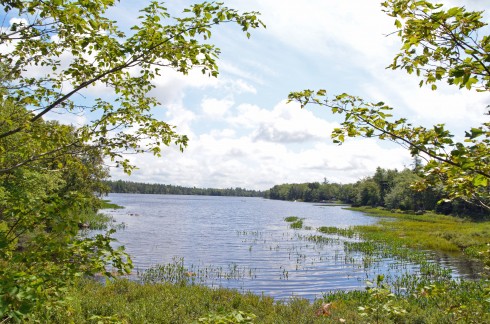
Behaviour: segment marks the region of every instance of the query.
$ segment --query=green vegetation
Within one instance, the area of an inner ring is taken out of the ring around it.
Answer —
[[[90,211],[84,211],[80,212],[79,226],[80,229],[103,230],[107,229],[113,221],[113,217],[92,210]]]
[[[480,253],[487,250],[487,245],[490,239],[490,222],[475,222],[455,217],[433,214],[417,215],[364,207],[351,209],[366,212],[370,215],[382,217],[389,217],[389,219],[381,219],[376,225],[362,226],[356,226],[351,230],[361,233],[361,237],[368,240],[385,242],[392,246],[396,246],[400,245],[420,249],[425,249],[446,252],[450,252],[463,253],[470,257],[474,257],[482,259],[484,255]]]
[[[295,229],[302,229],[303,227],[303,220],[301,219],[298,220],[291,223],[289,224],[290,228]]]
[[[67,311],[43,309],[36,313],[36,318],[42,322],[59,323],[73,322],[78,323],[91,323],[99,321],[106,323],[116,322],[129,323],[170,323],[174,322],[185,323],[205,322],[211,318],[235,318],[230,323],[239,323],[239,313],[245,318],[254,318],[254,323],[338,323],[344,320],[348,323],[365,323],[370,322],[391,323],[486,323],[490,320],[488,287],[482,282],[467,282],[441,281],[430,284],[411,278],[414,285],[405,290],[405,294],[401,295],[392,293],[392,288],[383,282],[379,277],[374,285],[369,284],[366,291],[336,292],[326,293],[323,298],[312,303],[303,299],[293,299],[288,302],[274,301],[272,298],[223,289],[214,289],[196,285],[187,284],[177,285],[168,283],[142,284],[122,279],[103,284],[92,281],[83,281],[70,291],[71,299],[67,301]]]
[[[63,307],[62,300],[68,287],[80,276],[106,272],[106,265],[113,264],[113,272],[126,273],[131,270],[131,262],[123,248],[112,248],[111,232],[88,237],[79,234],[80,229],[87,228],[101,229],[105,227],[108,219],[97,213],[100,203],[98,195],[105,190],[99,181],[107,176],[100,151],[92,146],[80,144],[70,150],[71,154],[57,155],[31,161],[27,164],[22,164],[19,159],[35,155],[44,150],[50,150],[57,146],[60,139],[71,140],[77,135],[73,127],[37,119],[28,132],[19,132],[0,139],[0,246],[0,321],[22,321],[38,307]],[[29,114],[26,109],[15,107],[15,115],[11,115],[13,107],[3,96],[0,100],[0,114],[2,121],[16,115],[19,119],[14,122],[20,122]],[[0,132],[9,127],[9,123],[1,123]],[[53,137],[45,137],[46,132],[52,133]],[[15,166],[11,165],[12,161],[20,162]]]
[[[325,234],[331,234],[338,235],[351,238],[356,237],[358,236],[357,232],[352,229],[348,228],[346,229],[334,227],[326,227],[324,226],[319,228],[318,227],[318,231]]]
[[[405,118],[394,120],[391,112],[393,108],[383,102],[373,103],[346,93],[331,96],[323,89],[317,91],[309,90],[289,93],[289,100],[300,103],[302,108],[308,105],[318,105],[344,117],[340,127],[333,130],[331,136],[334,143],[342,144],[348,137],[370,137],[392,141],[406,147],[414,158],[423,157],[427,162],[423,167],[417,162],[417,169],[423,169],[413,187],[420,192],[430,189],[436,192],[442,191],[444,196],[441,200],[462,201],[477,208],[490,212],[490,127],[490,122],[486,121],[465,132],[463,141],[456,141],[450,131],[446,129],[444,124],[439,124],[429,128],[413,125]],[[469,11],[464,7],[447,7],[430,1],[400,0],[387,0],[382,3],[385,12],[395,19],[396,33],[402,41],[402,47],[389,67],[395,70],[401,69],[410,74],[415,73],[421,80],[419,86],[430,85],[433,90],[437,89],[436,83],[444,81],[459,88],[474,89],[481,92],[490,92],[490,38],[488,34],[488,25],[484,18],[484,12]],[[367,200],[370,205],[380,205],[374,200]],[[369,195],[374,199],[376,195]]]
[[[289,216],[284,219],[287,222],[295,222],[299,220],[299,217],[295,216]]]
[[[72,320],[78,323],[89,323],[93,321],[135,323],[144,321],[157,323],[178,322],[214,323],[221,320],[225,323],[323,323],[327,322],[376,323],[487,323],[490,319],[490,288],[487,280],[475,281],[457,281],[451,279],[450,271],[442,269],[438,265],[426,261],[427,256],[425,252],[429,247],[443,251],[449,250],[443,244],[430,246],[422,244],[431,242],[426,236],[438,230],[445,239],[459,227],[463,228],[461,239],[467,241],[472,237],[481,237],[475,244],[487,241],[489,236],[489,223],[477,223],[463,220],[459,218],[432,214],[417,215],[371,208],[361,208],[374,216],[381,217],[379,224],[368,226],[358,226],[350,228],[320,227],[317,231],[324,235],[305,236],[304,239],[317,244],[327,244],[338,236],[364,240],[349,240],[344,243],[346,251],[363,253],[363,263],[367,266],[377,258],[393,257],[421,264],[419,275],[406,274],[389,282],[380,276],[367,283],[365,291],[346,291],[326,292],[323,297],[313,302],[297,298],[287,302],[275,301],[271,298],[224,289],[216,289],[200,286],[202,278],[215,270],[186,268],[182,259],[176,260],[172,264],[157,266],[141,274],[141,283],[120,279],[104,284],[88,280],[82,281],[69,292],[71,297],[65,308],[39,310],[34,316],[41,321],[61,323]],[[223,272],[215,273],[220,276],[240,276],[241,272],[231,267]],[[300,221],[297,216],[285,217],[290,223]],[[253,231],[252,236],[260,236]]]
[[[50,322],[62,323],[72,321],[76,323],[87,323],[94,315],[99,319],[112,319],[129,323],[191,323],[196,322],[201,318],[207,318],[220,315],[224,317],[239,311],[256,316],[255,322],[276,323],[286,322],[303,323],[315,319],[315,311],[317,307],[304,300],[297,300],[288,305],[274,302],[272,298],[259,296],[251,294],[241,294],[235,291],[222,289],[213,289],[195,285],[149,284],[140,284],[125,280],[118,280],[105,286],[91,281],[84,282],[72,292],[73,299],[69,302],[70,314],[57,313],[46,311],[39,314],[38,318]],[[317,317],[316,322],[320,322],[323,320]]]
[[[151,153],[160,157],[162,146],[175,145],[182,150],[188,143],[187,136],[176,133],[174,126],[155,118],[151,110],[160,104],[150,93],[162,66],[185,74],[197,67],[210,76],[217,76],[219,49],[207,42],[214,26],[230,22],[236,24],[248,37],[250,29],[264,26],[255,12],[241,13],[215,2],[191,5],[181,16],[172,17],[160,3],[152,2],[143,9],[134,27],[124,26],[125,33],[105,15],[117,2],[110,0],[79,1],[34,0],[30,1],[1,1],[5,16],[19,19],[3,19],[0,46],[10,49],[0,55],[0,322],[106,323],[248,321],[271,323],[359,322],[454,323],[489,323],[489,281],[470,282],[450,280],[445,272],[426,264],[423,269],[423,278],[407,277],[387,285],[382,277],[377,278],[376,285],[363,292],[335,292],[312,304],[305,300],[294,299],[288,303],[275,302],[270,298],[189,284],[142,284],[117,278],[104,284],[79,279],[100,274],[110,277],[131,272],[131,261],[122,248],[114,249],[111,244],[113,231],[89,237],[80,234],[80,227],[102,228],[111,220],[96,213],[100,205],[98,195],[107,192],[102,182],[108,174],[103,162],[106,158],[129,174],[135,168],[123,153]],[[328,98],[325,90],[290,93],[289,99],[305,105],[320,105],[346,118],[332,134],[335,143],[343,143],[347,137],[365,136],[394,141],[407,146],[416,160],[420,155],[428,161],[424,166],[416,162],[412,171],[378,170],[375,175],[354,185],[319,184],[285,185],[271,188],[269,198],[311,201],[340,200],[357,204],[407,210],[432,210],[485,217],[490,210],[489,180],[490,176],[490,122],[467,130],[464,142],[458,142],[442,124],[427,128],[410,124],[406,119],[391,120],[391,107],[382,102],[374,104],[346,93]],[[393,16],[404,46],[389,67],[416,74],[435,89],[435,83],[445,79],[450,85],[488,92],[490,79],[489,53],[490,38],[481,12],[469,12],[464,8],[446,8],[428,1],[388,0],[382,3],[388,15]],[[368,257],[384,254],[407,258],[415,256],[407,247],[427,248],[445,251],[463,251],[470,256],[482,256],[488,266],[490,253],[487,247],[489,226],[430,214],[421,215],[390,214],[396,221],[381,221],[379,225],[352,228],[367,241],[346,243],[346,249],[364,252]],[[52,114],[92,114],[87,124],[79,128],[50,121]],[[85,92],[88,86],[105,85],[104,97],[94,98]],[[349,230],[324,227],[320,230],[328,235],[353,235]],[[290,226],[302,228],[302,220],[294,220]],[[312,235],[312,241],[322,241]]]
[[[292,229],[302,229],[303,227],[303,220],[296,216],[290,216],[283,219],[287,222],[290,223],[289,226]]]
[[[175,133],[175,127],[155,118],[152,109],[160,105],[149,93],[154,87],[154,80],[166,68],[185,74],[196,67],[209,76],[218,76],[217,60],[220,50],[208,42],[215,26],[227,23],[238,25],[248,37],[250,30],[263,25],[255,12],[240,13],[219,3],[193,4],[179,16],[173,18],[161,4],[153,1],[141,11],[134,26],[123,25],[124,31],[106,15],[118,2],[113,0],[69,1],[48,0],[14,1],[1,1],[4,17],[1,28],[0,47],[10,49],[0,53],[0,323],[29,321],[36,310],[65,308],[66,293],[80,276],[124,274],[131,272],[132,262],[122,248],[113,248],[112,228],[106,234],[86,235],[79,229],[91,228],[104,229],[110,219],[96,212],[101,206],[99,196],[107,192],[107,187],[101,182],[108,177],[107,161],[129,173],[136,167],[123,154],[148,152],[160,156],[162,146],[177,145],[181,150],[187,145],[188,137]],[[88,121],[79,128],[51,121],[64,114],[83,117]],[[97,85],[103,88],[98,98],[87,92],[86,88]]]
[[[169,283],[178,285],[197,284],[203,284],[207,281],[211,280],[234,279],[253,278],[255,274],[255,270],[241,267],[234,263],[227,266],[229,267],[215,266],[208,265],[210,266],[201,267],[192,265],[188,268],[184,267],[184,258],[174,258],[171,264],[158,264],[151,267],[139,275],[139,280],[144,283],[156,284],[159,283]]]
[[[101,201],[100,209],[124,209],[124,207],[110,202],[109,200],[101,200]]]
[[[414,159],[414,165],[413,170],[406,169],[401,171],[385,169],[378,167],[373,176],[367,177],[353,184],[344,184],[330,183],[326,180],[322,183],[284,184],[275,186],[266,192],[265,196],[272,199],[289,200],[298,200],[307,202],[338,201],[355,206],[385,207],[389,209],[421,212],[432,211],[444,214],[449,214],[481,220],[490,218],[490,211],[460,199],[448,200],[448,196],[444,191],[427,188],[423,190],[415,190],[414,185],[422,179],[419,171],[420,165],[418,159]]]
[[[109,191],[115,193],[127,193],[150,194],[164,194],[187,195],[225,196],[254,197],[263,197],[264,193],[260,191],[243,189],[244,188],[229,188],[225,189],[185,187],[172,185],[140,183],[128,181],[116,180],[118,181],[103,181],[109,187]]]

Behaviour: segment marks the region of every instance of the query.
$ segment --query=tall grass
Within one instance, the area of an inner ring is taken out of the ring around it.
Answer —
[[[408,215],[382,211],[378,215],[389,219],[381,219],[379,224],[342,229],[331,227],[320,227],[319,232],[324,235],[310,235],[303,238],[318,244],[327,244],[335,239],[333,235],[355,238],[344,243],[345,252],[362,252],[366,263],[375,258],[393,257],[420,263],[420,274],[404,274],[391,281],[378,280],[378,284],[361,291],[339,291],[325,292],[323,297],[313,302],[295,297],[288,301],[276,301],[269,297],[220,288],[216,289],[199,285],[194,273],[183,267],[183,262],[157,267],[147,272],[141,283],[120,279],[105,284],[84,279],[68,293],[71,298],[67,300],[64,308],[54,309],[39,309],[35,316],[35,321],[43,323],[237,323],[244,322],[271,323],[490,323],[490,285],[488,280],[470,281],[452,279],[449,272],[434,264],[426,261],[425,250],[430,249],[478,254],[479,249],[489,241],[490,223],[474,223],[451,217],[436,215]],[[302,219],[289,219],[290,225]]]
[[[100,202],[100,209],[124,209],[124,207],[116,204],[115,203],[111,203],[110,200],[101,199]]]
[[[391,244],[400,244],[412,248],[431,250],[461,254],[465,254],[471,257],[481,257],[481,252],[487,249],[487,245],[490,241],[490,222],[474,222],[460,218],[429,213],[429,214],[420,215],[397,213],[379,209],[354,208],[354,210],[364,211],[373,216],[386,217],[386,219],[381,219],[376,225],[360,226],[353,227],[352,230],[361,233],[362,237],[369,240],[387,242]]]
[[[197,285],[151,284],[142,284],[122,279],[105,284],[84,280],[71,291],[71,298],[64,309],[40,309],[36,315],[37,321],[46,323],[198,323],[199,319],[228,317],[239,312],[255,316],[254,323],[363,323],[376,322],[373,314],[363,315],[359,308],[402,309],[406,312],[395,317],[387,313],[382,317],[377,318],[377,323],[489,323],[488,284],[481,282],[446,282],[425,286],[414,284],[413,293],[404,295],[393,295],[381,300],[371,291],[342,291],[325,293],[322,299],[312,302],[302,299],[293,299],[288,302],[275,301],[269,297],[261,296],[224,289],[213,289]],[[331,303],[328,314],[319,313],[320,307],[326,303]],[[239,323],[238,320],[227,323]]]

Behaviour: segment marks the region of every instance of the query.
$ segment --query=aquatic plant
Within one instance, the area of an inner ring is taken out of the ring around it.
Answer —
[[[304,220],[300,219],[296,221],[295,221],[290,224],[290,228],[293,229],[301,229],[303,226],[303,221]]]

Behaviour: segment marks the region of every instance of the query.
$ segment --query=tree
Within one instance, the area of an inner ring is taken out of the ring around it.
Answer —
[[[404,118],[393,120],[390,111],[394,109],[382,102],[374,103],[368,102],[361,98],[344,93],[329,98],[326,90],[291,92],[288,100],[300,102],[302,108],[310,104],[318,105],[329,108],[335,114],[341,114],[345,117],[341,127],[331,132],[334,143],[342,144],[346,137],[377,137],[383,140],[391,140],[407,148],[413,156],[422,156],[427,162],[424,168],[424,178],[414,186],[420,191],[430,187],[442,187],[448,200],[460,199],[490,211],[490,121],[466,131],[464,142],[457,142],[443,124],[435,125],[430,129],[420,126],[414,126]],[[430,84],[433,90],[437,88],[436,83],[440,81],[463,88],[486,92],[490,90],[490,36],[485,34],[486,24],[483,20],[483,13],[478,11],[468,11],[463,7],[444,9],[442,4],[434,4],[428,1],[402,0],[391,0],[381,3],[387,14],[395,18],[395,25],[403,44],[400,52],[389,67],[393,69],[403,69],[422,78],[420,85]]]
[[[56,306],[65,289],[77,276],[108,272],[105,267],[111,263],[115,272],[126,273],[131,269],[131,264],[122,248],[114,249],[111,245],[112,240],[109,233],[92,237],[79,236],[79,224],[83,222],[83,216],[95,212],[98,202],[93,192],[101,192],[100,181],[108,175],[100,153],[86,144],[85,147],[77,147],[77,155],[67,154],[31,162],[29,167],[20,166],[0,175],[0,320],[13,319],[21,322],[35,307],[46,306]],[[29,133],[21,132],[0,140],[0,148],[7,149],[4,154],[7,161],[15,159],[18,154],[33,154],[42,147],[48,148],[58,140],[46,136],[47,129],[54,134],[59,133],[68,138],[74,137],[74,128],[54,122],[45,122],[41,119],[33,123]]]
[[[357,184],[357,195],[354,204],[360,206],[370,206],[375,207],[381,205],[382,203],[380,192],[380,188],[373,179],[368,178],[360,181]]]
[[[129,173],[134,168],[123,154],[149,152],[159,156],[163,145],[175,144],[182,150],[187,144],[187,137],[176,133],[175,127],[153,117],[152,112],[160,103],[148,94],[154,87],[153,81],[170,68],[185,74],[195,68],[211,76],[218,76],[217,60],[220,50],[208,42],[213,26],[230,22],[236,24],[250,37],[249,30],[263,25],[255,12],[241,13],[214,2],[191,5],[181,16],[172,16],[162,4],[154,1],[140,11],[137,24],[125,32],[106,16],[107,10],[116,5],[116,0],[75,0],[71,1],[49,0],[0,0],[4,14],[0,31],[0,145],[0,322],[25,319],[35,307],[59,305],[66,288],[78,276],[97,273],[111,275],[106,266],[111,264],[114,270],[124,274],[130,271],[131,264],[122,250],[112,248],[110,233],[93,237],[80,236],[78,226],[82,215],[97,208],[96,192],[102,190],[101,181],[107,174],[103,162],[106,157]],[[45,120],[49,115],[74,114],[87,116],[91,121],[79,128]],[[89,91],[92,86],[102,87],[104,94],[96,99]]]
[[[386,195],[384,201],[387,208],[393,209],[410,210],[425,209],[418,206],[424,201],[416,201],[415,197],[416,193],[410,186],[418,180],[418,176],[410,170],[406,169],[399,173],[394,182],[394,184],[390,191]]]
[[[154,1],[141,11],[138,24],[130,28],[130,34],[121,31],[115,22],[104,16],[108,8],[115,6],[115,0],[77,1],[38,0],[22,1],[0,1],[5,13],[4,22],[11,17],[15,18],[9,26],[2,25],[0,36],[0,46],[8,49],[0,54],[2,69],[0,87],[14,107],[28,107],[27,114],[14,111],[5,121],[6,126],[0,134],[0,139],[28,130],[31,125],[48,114],[97,112],[98,116],[90,123],[76,131],[76,143],[91,143],[129,173],[133,167],[121,153],[153,152],[156,156],[161,154],[161,146],[174,143],[182,148],[187,144],[187,137],[176,133],[174,127],[153,117],[150,110],[159,105],[156,99],[147,94],[154,88],[152,81],[161,75],[167,67],[185,74],[197,67],[210,76],[218,76],[216,60],[220,52],[215,46],[206,42],[211,36],[211,27],[228,22],[237,23],[249,37],[249,29],[264,26],[255,12],[241,14],[218,3],[208,3],[196,4],[184,10],[183,17],[172,17],[164,6]],[[60,152],[73,143],[61,143],[56,147],[22,159],[0,171],[5,172],[36,159]],[[73,100],[76,94],[83,94],[91,86],[103,86],[107,94],[90,102]],[[33,68],[38,73],[32,74]]]

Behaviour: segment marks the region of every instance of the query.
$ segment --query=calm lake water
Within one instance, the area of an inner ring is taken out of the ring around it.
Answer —
[[[383,259],[368,265],[363,264],[361,254],[344,252],[344,242],[349,239],[336,236],[327,244],[319,244],[306,240],[308,236],[320,234],[315,229],[322,226],[348,227],[354,225],[374,224],[378,219],[359,212],[345,210],[338,206],[322,206],[308,203],[277,201],[257,198],[127,194],[109,194],[109,200],[126,208],[106,211],[119,223],[125,223],[125,229],[119,229],[114,236],[126,249],[132,257],[136,271],[141,272],[156,264],[167,264],[181,260],[190,271],[201,274],[205,284],[214,287],[228,287],[284,299],[294,296],[314,299],[331,290],[364,289],[366,279],[374,279],[378,273],[392,278],[403,272],[417,273],[417,265],[390,259]],[[471,269],[467,269],[458,260],[438,256],[435,261],[453,269],[453,276],[471,276]],[[290,216],[304,217],[302,230],[290,229],[284,218]]]

